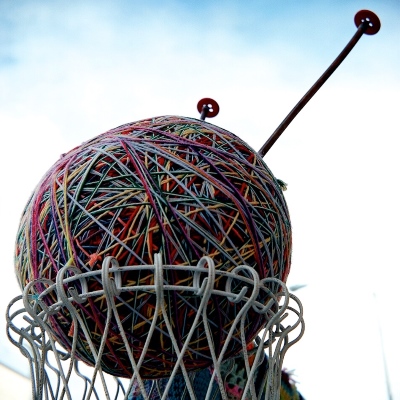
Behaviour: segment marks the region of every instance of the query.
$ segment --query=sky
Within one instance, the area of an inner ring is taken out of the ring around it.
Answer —
[[[400,214],[400,190],[398,186],[400,130],[398,121],[400,84],[400,3],[395,0],[324,0],[170,1],[155,0],[141,1],[0,1],[0,114],[2,187],[0,199],[1,225],[2,282],[0,294],[0,315],[4,315],[7,303],[19,293],[13,267],[14,242],[20,216],[30,194],[46,170],[64,153],[82,142],[121,124],[159,115],[181,115],[198,118],[197,101],[204,97],[213,97],[220,104],[220,115],[209,121],[231,131],[258,150],[291,109],[336,57],[357,30],[352,19],[359,9],[370,9],[380,16],[382,27],[377,36],[364,35],[345,61],[288,128],[264,159],[276,177],[288,183],[286,195],[293,227],[293,259],[288,285],[303,284],[308,285],[296,293],[304,304],[306,334],[286,355],[284,366],[294,372],[299,388],[307,400],[343,398],[388,399],[384,365],[386,361],[392,399],[400,399],[400,346],[398,340],[398,295],[400,276],[398,253]],[[7,341],[3,316],[0,320],[0,361],[28,374],[23,358]]]

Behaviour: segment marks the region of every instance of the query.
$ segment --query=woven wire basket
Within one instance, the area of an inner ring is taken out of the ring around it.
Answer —
[[[296,296],[290,293],[284,283],[275,278],[260,279],[254,268],[242,265],[229,272],[216,270],[211,257],[203,257],[196,266],[184,266],[193,276],[190,285],[168,284],[166,271],[183,266],[162,265],[162,256],[156,253],[154,265],[120,266],[115,258],[109,257],[104,260],[102,270],[83,273],[73,266],[65,266],[58,273],[55,282],[45,279],[34,281],[26,286],[24,293],[11,301],[7,311],[7,330],[10,341],[20,349],[30,364],[33,399],[129,399],[230,399],[232,389],[229,377],[240,367],[243,380],[242,388],[235,394],[243,399],[262,399],[277,400],[280,396],[281,374],[283,359],[287,350],[302,337],[304,329],[303,312],[301,303]],[[148,332],[146,342],[138,358],[133,352],[118,311],[118,301],[120,293],[133,290],[156,295],[156,303],[153,316],[148,319]],[[167,377],[151,379],[141,373],[160,329],[171,340],[175,356]],[[189,334],[183,340],[177,335],[166,298],[173,293],[187,293],[200,299]],[[209,316],[209,304],[212,296],[238,304],[240,310],[227,329],[226,339],[221,347],[209,327],[214,323]],[[130,363],[131,378],[121,378],[105,373],[102,360],[106,355],[111,330],[121,338]],[[78,307],[90,298],[94,301],[101,299],[107,301],[107,320],[99,347],[95,347],[84,316]],[[189,360],[193,357],[190,345],[197,335],[205,335],[208,345],[209,366],[197,370]],[[140,268],[154,275],[154,284],[122,287],[121,272]],[[51,319],[60,312],[69,313],[72,319],[68,346],[58,340]],[[265,322],[257,336],[250,341],[246,335],[247,315],[251,309],[264,318]],[[95,275],[102,281],[102,290],[89,291],[88,281]],[[225,358],[227,350],[240,341],[240,350],[234,357]],[[92,361],[89,367],[87,360],[82,361],[82,337],[86,346],[84,350]],[[219,279],[225,279],[225,291],[215,289],[215,282]],[[47,301],[50,292],[56,300],[52,305]]]

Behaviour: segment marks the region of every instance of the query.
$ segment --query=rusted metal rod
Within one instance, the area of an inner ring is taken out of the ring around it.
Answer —
[[[355,22],[358,29],[347,45],[329,67],[290,112],[269,138],[259,151],[259,153],[263,158],[265,155],[297,115],[308,102],[322,86],[338,67],[354,47],[363,34],[373,35],[379,31],[380,27],[380,20],[374,13],[368,10],[360,10],[355,17]]]
[[[208,105],[204,104],[201,112],[200,119],[204,121],[207,116],[210,110],[210,107]]]

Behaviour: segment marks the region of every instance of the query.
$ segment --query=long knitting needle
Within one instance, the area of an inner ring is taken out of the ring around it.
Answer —
[[[361,10],[355,15],[354,19],[355,23],[358,28],[356,32],[347,45],[333,62],[303,97],[290,112],[265,143],[258,152],[263,158],[276,141],[297,115],[308,102],[322,86],[342,62],[354,47],[363,34],[372,35],[376,34],[379,30],[381,25],[378,16],[371,11],[367,10]]]

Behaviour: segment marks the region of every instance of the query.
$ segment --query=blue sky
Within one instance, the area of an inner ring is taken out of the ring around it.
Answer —
[[[4,282],[0,297],[2,314],[11,298],[19,294],[13,270],[13,245],[19,217],[31,191],[44,173],[63,152],[96,135],[123,123],[153,116],[171,114],[197,117],[196,104],[201,97],[214,97],[219,103],[222,111],[212,122],[237,134],[257,150],[296,103],[334,59],[355,32],[354,15],[359,9],[371,9],[379,15],[383,26],[376,36],[364,36],[343,64],[295,120],[264,159],[275,174],[289,184],[286,194],[294,229],[293,261],[289,284],[306,283],[307,287],[298,292],[305,308],[307,327],[305,337],[288,352],[285,365],[295,370],[299,386],[308,400],[343,398],[384,399],[385,387],[378,324],[380,318],[394,400],[400,398],[400,351],[397,339],[396,293],[400,280],[398,253],[398,227],[400,223],[398,173],[400,63],[400,3],[396,1],[180,1],[52,1],[2,1],[0,6],[0,124],[2,147],[1,168],[3,172],[1,204],[1,252],[3,259]],[[11,363],[11,353],[20,365],[24,361],[7,343],[4,333],[4,321],[0,322],[0,360]]]

